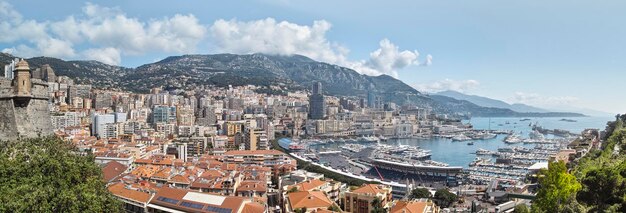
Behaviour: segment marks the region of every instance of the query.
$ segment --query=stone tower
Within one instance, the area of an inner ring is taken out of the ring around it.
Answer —
[[[18,62],[16,67],[14,71],[14,78],[12,84],[14,88],[16,97],[31,97],[31,76],[30,69],[28,63],[24,60],[22,58],[22,60]]]
[[[49,102],[48,83],[40,79],[32,79],[30,69],[28,64],[25,60],[21,60],[15,67],[13,80],[5,78],[0,78],[0,140],[14,140],[20,138],[30,138],[49,135],[53,134],[50,113],[48,107]]]

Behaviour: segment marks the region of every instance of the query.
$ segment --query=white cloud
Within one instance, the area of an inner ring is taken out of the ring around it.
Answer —
[[[571,96],[559,96],[555,97],[545,96],[534,93],[516,92],[510,100],[511,102],[516,103],[520,103],[545,107],[558,107],[562,106],[571,105],[579,102],[580,100],[579,98]]]
[[[23,57],[41,56],[58,57],[66,59],[89,59],[117,65],[121,63],[122,56],[131,55],[143,55],[147,53],[195,53],[200,45],[215,48],[212,52],[226,52],[242,54],[257,53],[278,54],[285,55],[300,54],[316,60],[351,68],[362,74],[373,75],[385,74],[398,77],[397,71],[413,65],[423,66],[432,64],[432,56],[427,55],[422,63],[418,61],[419,53],[415,50],[402,50],[388,39],[382,39],[379,43],[379,48],[370,53],[370,58],[363,60],[348,60],[349,49],[337,43],[328,40],[327,35],[332,26],[328,21],[322,20],[315,21],[310,25],[301,25],[284,21],[277,21],[272,18],[248,21],[228,20],[218,19],[210,25],[204,25],[192,14],[176,14],[170,17],[163,17],[146,21],[130,16],[117,7],[106,7],[90,3],[84,5],[80,14],[70,15],[61,20],[38,21],[26,19],[9,4],[0,0],[0,33],[0,42],[7,43],[7,47],[2,50]]]
[[[428,66],[432,65],[432,61],[433,59],[432,55],[428,54],[426,57],[426,60],[420,65],[424,66]]]
[[[379,49],[373,51],[367,61],[351,61],[347,59],[348,49],[340,45],[327,40],[326,34],[331,28],[331,24],[324,20],[315,21],[311,26],[296,24],[284,21],[278,22],[272,18],[245,22],[234,20],[216,20],[210,29],[213,39],[219,51],[239,54],[262,53],[287,55],[296,54],[304,55],[315,60],[336,64],[354,69],[362,74],[375,75],[386,74],[397,77],[397,71],[411,65],[420,64],[417,60],[419,53],[415,51],[400,50],[397,46],[387,39],[380,40]],[[425,64],[430,64],[431,57],[427,57]]]
[[[397,76],[396,70],[401,69],[410,65],[416,64],[419,53],[416,51],[407,51],[409,50],[400,51],[398,47],[392,43],[388,39],[384,39],[379,42],[380,48],[370,54],[370,58],[365,64],[365,66],[386,74],[392,74],[393,76]]]
[[[4,48],[3,52],[11,52],[20,56],[27,57],[44,55],[45,56],[65,58],[84,58],[98,60],[107,63],[121,64],[121,55],[139,55],[151,52],[182,53],[191,53],[195,51],[200,41],[205,38],[206,28],[192,15],[183,15],[177,14],[170,18],[155,19],[145,22],[135,18],[129,17],[118,8],[110,8],[88,3],[83,8],[83,14],[76,16],[70,16],[61,21],[54,21],[38,22],[34,20],[24,20],[21,14],[17,12],[6,2],[0,2],[0,31],[5,32],[0,35],[0,42],[12,43],[19,42],[15,47]],[[87,42],[88,49],[77,54],[73,47],[77,46]],[[95,52],[99,50],[104,52]]]
[[[312,26],[298,25],[284,21],[278,22],[272,18],[245,22],[234,20],[225,21],[221,19],[214,22],[210,29],[215,43],[220,51],[241,54],[258,53],[279,54],[284,55],[299,54],[307,56],[314,59],[331,63],[340,63],[345,61],[345,49],[333,44],[326,40],[325,34],[332,27],[329,22],[322,20],[314,22]]]
[[[461,92],[467,92],[470,90],[476,89],[480,84],[480,82],[476,80],[460,80],[444,79],[444,80],[432,82],[424,84],[418,84],[414,86],[418,91],[422,92],[433,93],[450,90]]]
[[[120,64],[121,60],[121,54],[119,50],[115,48],[109,47],[108,48],[94,49],[90,49],[86,50],[81,54],[84,55],[85,59],[93,60],[97,60],[104,63],[116,65],[114,64]]]

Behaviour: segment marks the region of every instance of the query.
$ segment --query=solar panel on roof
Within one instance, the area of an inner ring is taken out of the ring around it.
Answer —
[[[198,209],[200,209],[204,208],[204,205],[200,204],[193,203],[187,202],[183,202],[179,205],[186,207]]]
[[[173,204],[175,205],[178,204],[179,201],[178,200],[165,197],[160,196],[160,197],[157,198],[157,200]]]
[[[231,213],[232,211],[231,209],[223,208],[218,207],[208,206],[206,210],[209,211],[219,213]]]

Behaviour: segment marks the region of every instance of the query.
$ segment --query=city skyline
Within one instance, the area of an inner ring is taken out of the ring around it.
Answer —
[[[20,26],[14,33],[0,36],[0,50],[22,57],[45,56],[82,60],[95,59],[106,63],[132,67],[159,60],[171,55],[192,54],[239,53],[301,54],[317,60],[349,67],[365,74],[389,74],[425,93],[450,89],[502,100],[511,103],[524,103],[550,109],[567,109],[586,108],[616,113],[626,107],[612,91],[626,89],[619,81],[624,62],[617,60],[625,55],[621,48],[626,44],[618,39],[626,35],[620,22],[624,15],[619,12],[625,5],[620,2],[608,2],[604,4],[526,1],[513,4],[483,1],[473,3],[415,2],[396,2],[379,5],[369,2],[349,3],[274,1],[232,2],[215,5],[205,2],[181,5],[157,4],[139,1],[131,2],[70,2],[71,7],[60,7],[49,2],[31,1],[1,1],[0,14],[5,31]],[[346,16],[357,9],[363,13]],[[259,35],[247,41],[248,35]],[[131,39],[130,35],[145,35]]]

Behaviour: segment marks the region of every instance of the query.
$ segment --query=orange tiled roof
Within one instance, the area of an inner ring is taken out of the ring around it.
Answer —
[[[391,208],[390,213],[424,213],[429,203],[422,201],[397,201],[395,205]]]
[[[242,181],[238,188],[237,187],[237,191],[241,192],[242,191],[249,191],[262,192],[266,192],[267,190],[267,184],[263,181]]]
[[[386,191],[382,189],[382,185],[374,184],[366,184],[361,187],[352,191],[352,192],[362,194],[371,194],[386,193]]]
[[[327,183],[328,182],[324,181],[318,179],[315,179],[311,180],[307,180],[297,184],[291,187],[289,187],[290,189],[293,187],[297,187],[298,190],[303,191],[311,191],[317,189]]]
[[[184,175],[179,174],[174,176],[173,176],[170,181],[170,182],[175,183],[188,184],[192,183],[191,182],[188,177]]]
[[[141,177],[145,178],[149,178],[152,177],[153,174],[157,172],[159,168],[158,166],[148,165],[143,165],[145,166],[140,166],[131,171],[131,174]]]
[[[179,211],[192,212],[212,212],[205,209],[209,206],[214,207],[225,208],[231,210],[231,212],[236,212],[243,208],[245,204],[245,199],[241,197],[224,196],[214,195],[211,196],[215,196],[222,197],[224,198],[219,205],[212,204],[208,202],[204,202],[197,200],[188,200],[184,199],[188,193],[198,194],[199,195],[208,193],[203,193],[195,192],[191,190],[178,189],[172,188],[166,188],[164,187],[157,192],[154,197],[156,198],[150,201],[150,203],[166,207],[175,209]],[[184,202],[189,203],[193,203],[205,206],[205,208],[199,209],[190,208],[181,204]],[[160,197],[173,199],[177,202],[174,203],[166,202],[159,200]]]
[[[314,191],[310,192],[306,191],[302,191],[300,192],[293,192],[288,194],[288,198],[292,209],[306,208],[308,209],[323,208],[327,208],[334,204],[323,192],[319,191]]]
[[[116,161],[109,161],[102,169],[104,181],[108,182],[112,180],[123,173],[128,167]]]
[[[265,207],[262,205],[258,203],[252,202],[248,203],[246,203],[242,211],[242,213],[261,213],[265,212]]]
[[[131,189],[127,189],[123,183],[117,183],[112,185],[107,188],[113,195],[127,199],[135,201],[142,203],[147,203],[149,200],[151,196],[149,193],[139,191]]]
[[[164,180],[168,180],[170,177],[172,172],[172,168],[168,167],[165,167],[156,173],[152,175],[152,178],[156,178]]]

